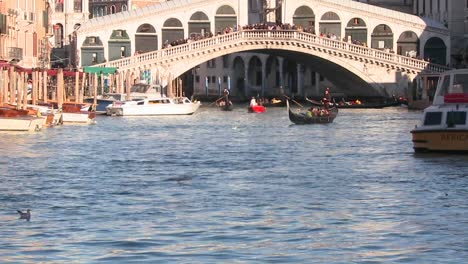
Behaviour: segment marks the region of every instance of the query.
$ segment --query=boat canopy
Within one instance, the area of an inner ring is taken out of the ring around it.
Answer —
[[[115,67],[84,67],[84,71],[85,73],[98,74],[102,74],[106,75],[115,73],[117,70],[117,68]]]

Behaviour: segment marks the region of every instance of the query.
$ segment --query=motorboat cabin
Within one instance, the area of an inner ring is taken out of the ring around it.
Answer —
[[[415,152],[422,152],[434,151],[443,152],[464,152],[468,153],[468,91],[468,69],[461,69],[444,72],[440,77],[434,99],[433,104],[424,110],[423,116],[421,124],[411,131]]]

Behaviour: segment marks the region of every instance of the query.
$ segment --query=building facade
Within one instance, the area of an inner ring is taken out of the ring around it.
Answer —
[[[451,66],[456,67],[467,67],[468,28],[468,1],[456,0],[415,0],[413,12],[422,17],[433,19],[442,23],[450,30],[451,40],[452,45],[451,48]]]
[[[18,1],[0,0],[0,60],[3,61],[13,63],[26,68],[43,67],[44,63],[48,61],[48,44],[47,37],[50,33],[48,25],[48,5],[47,1],[41,0],[32,0]]]
[[[450,61],[446,62],[452,67],[467,67],[468,63],[468,1],[456,0],[354,0],[356,1],[378,6],[403,12],[417,15],[425,19],[437,21],[446,26],[450,31],[451,38],[450,57]],[[436,49],[441,43],[434,42],[432,44]]]
[[[52,68],[61,67],[73,67],[73,66],[78,58],[76,55],[74,41],[74,32],[79,28],[81,24],[89,19],[89,8],[87,0],[75,0],[71,1],[57,0],[52,0],[50,8],[50,21],[52,28],[53,35],[48,39],[51,47],[51,53],[50,64]]]

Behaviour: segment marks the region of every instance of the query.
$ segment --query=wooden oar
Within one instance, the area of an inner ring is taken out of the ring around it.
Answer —
[[[302,108],[304,108],[304,106],[299,103],[293,99],[292,99],[289,97],[285,95],[282,95],[289,100],[293,101],[295,103],[301,107]]]
[[[209,106],[210,106],[215,103],[216,103],[220,100],[224,98],[226,96],[223,96],[219,98],[215,101],[209,104]]]
[[[322,106],[325,105],[321,102],[309,99],[306,97],[306,100],[311,103],[318,106]]]

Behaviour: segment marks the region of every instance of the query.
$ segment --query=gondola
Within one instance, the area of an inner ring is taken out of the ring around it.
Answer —
[[[321,124],[332,123],[333,121],[336,117],[338,113],[338,108],[335,106],[329,108],[329,113],[328,115],[318,116],[310,116],[305,113],[307,112],[295,112],[290,109],[289,104],[289,100],[286,100],[287,111],[288,111],[290,121],[296,124]]]
[[[229,100],[229,98],[227,94],[226,94],[221,98],[216,101],[216,103],[217,107],[222,111],[232,111],[233,107],[233,103]]]
[[[376,103],[372,103],[352,104],[337,104],[338,109],[339,108],[346,109],[379,109],[387,107],[393,107],[402,105],[402,102],[396,101],[390,101],[392,102]]]
[[[359,104],[342,101],[337,103],[338,102],[334,102],[334,104],[337,108],[344,109],[379,109],[387,107],[392,107],[399,106],[403,104],[403,101],[397,99],[385,102],[365,103],[359,103]],[[314,105],[319,106],[323,106],[322,102],[306,98],[306,100]]]
[[[231,111],[233,110],[233,106],[232,102],[227,103],[227,105],[223,100],[222,102],[224,103],[221,103],[217,104],[218,108],[222,111]]]

